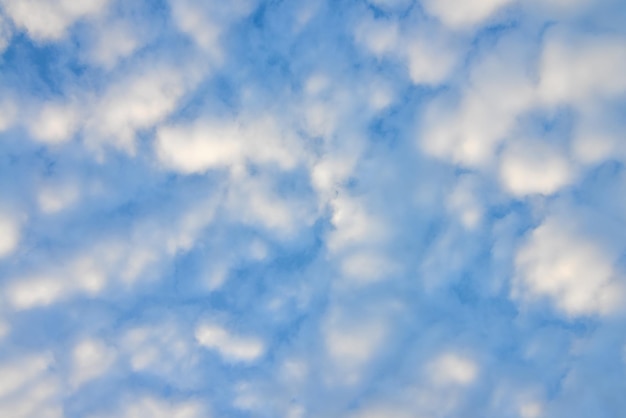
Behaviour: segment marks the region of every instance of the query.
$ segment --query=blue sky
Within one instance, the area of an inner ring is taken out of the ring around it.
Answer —
[[[550,417],[611,418],[626,416],[626,144],[626,6],[620,0],[304,0],[211,0],[0,0],[0,416],[10,418],[201,418],[244,417],[325,418]]]

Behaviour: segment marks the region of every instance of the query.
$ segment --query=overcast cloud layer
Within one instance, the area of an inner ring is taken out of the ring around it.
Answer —
[[[621,0],[129,0],[0,0],[0,416],[8,418],[356,418],[519,417],[618,418],[626,415],[626,4]]]

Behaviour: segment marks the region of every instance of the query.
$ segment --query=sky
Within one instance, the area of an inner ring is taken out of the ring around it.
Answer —
[[[626,2],[618,0],[0,0],[0,416],[8,418],[439,418],[616,418],[626,416]]]

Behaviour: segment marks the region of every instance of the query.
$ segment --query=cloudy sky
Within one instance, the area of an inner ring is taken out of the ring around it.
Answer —
[[[626,2],[611,0],[0,0],[0,416],[8,418],[465,418],[619,418],[626,413]]]

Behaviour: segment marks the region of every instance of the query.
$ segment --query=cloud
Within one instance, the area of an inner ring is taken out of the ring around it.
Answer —
[[[226,361],[237,362],[251,362],[256,360],[264,354],[265,347],[262,341],[254,337],[235,335],[220,326],[211,324],[205,324],[198,327],[195,333],[195,338],[200,345],[209,349],[216,350]]]
[[[444,31],[438,26],[428,22],[416,21],[417,28],[405,29],[398,21],[387,19],[376,19],[368,16],[355,29],[355,40],[378,59],[390,58],[398,60],[404,63],[408,70],[408,75],[413,83],[424,85],[438,85],[447,80],[455,66],[459,57],[461,43],[457,39]]]
[[[101,341],[91,339],[87,339],[80,342],[75,346],[73,351],[74,371],[71,380],[75,386],[79,386],[106,373],[113,363],[115,359],[115,351],[107,346]]]
[[[367,0],[358,2],[204,1],[132,1],[0,0],[0,189],[0,416],[21,418],[118,417],[412,417],[474,416],[535,418],[624,415],[624,298],[626,198],[624,86],[624,7],[618,0],[564,2]]]
[[[129,231],[117,235],[111,234],[66,254],[61,259],[49,260],[36,268],[30,266],[18,274],[16,273],[6,285],[7,299],[15,309],[26,310],[43,306],[49,306],[80,295],[85,295],[94,297],[119,286],[128,287],[139,281],[159,277],[158,268],[160,260],[168,259],[181,252],[185,252],[193,245],[198,233],[213,220],[214,205],[209,201],[192,208],[181,214],[173,225],[159,227],[153,219],[148,218],[137,224]]]
[[[188,401],[186,402],[172,402],[167,400],[163,400],[153,397],[145,396],[128,402],[116,415],[125,418],[133,418],[141,416],[150,416],[156,418],[198,418],[207,416],[197,402]],[[102,417],[105,415],[94,415],[97,417]]]
[[[3,213],[0,213],[0,258],[6,257],[16,250],[19,244],[21,233],[21,226],[19,220],[14,214],[7,212]]]
[[[94,100],[92,113],[86,120],[86,129],[89,134],[90,141],[95,147],[108,144],[114,147],[133,154],[136,148],[136,138],[138,131],[149,129],[161,122],[171,113],[175,110],[179,101],[188,90],[197,83],[199,76],[198,70],[192,66],[182,69],[166,64],[157,63],[153,65],[146,64],[144,68],[129,74],[124,74],[107,89],[102,96]]]
[[[16,105],[12,100],[5,98],[0,104],[1,113],[0,120],[0,132],[4,131],[11,127],[15,122],[17,111]]]
[[[48,372],[48,368],[52,366],[53,362],[52,358],[46,354],[36,354],[14,359],[9,362],[5,362],[0,365],[1,376],[0,381],[0,413],[18,418],[27,418],[37,416],[55,418],[63,416],[62,408],[58,400],[60,391],[59,382]]]
[[[615,311],[620,305],[624,292],[623,287],[618,278],[618,273],[614,268],[614,261],[610,255],[588,237],[582,235],[566,222],[552,218],[548,218],[532,232],[527,241],[518,251],[515,258],[516,270],[513,297],[531,301],[546,297],[563,313],[570,316],[593,315],[606,315]]]
[[[142,35],[135,28],[131,27],[131,22],[121,20],[106,22],[98,26],[94,32],[94,44],[88,53],[89,60],[95,64],[109,70],[115,67],[117,63],[135,53],[141,46],[143,42]]]
[[[52,214],[64,211],[76,204],[80,197],[80,191],[78,190],[78,186],[70,182],[56,183],[57,184],[51,182],[50,184],[42,185],[38,193],[37,200],[40,210],[45,213]]]
[[[67,104],[47,103],[41,110],[35,119],[29,127],[32,135],[36,140],[50,144],[58,144],[70,140],[77,129],[78,113],[71,105]]]
[[[3,16],[0,15],[0,54],[3,53],[8,46],[10,42],[12,35],[12,30],[8,23]]]
[[[531,58],[528,42],[514,36],[499,38],[494,48],[478,57],[469,71],[469,82],[462,87],[458,95],[450,96],[440,96],[429,104],[418,130],[418,141],[421,148],[427,154],[467,167],[474,168],[488,166],[492,163],[498,147],[508,135],[512,133],[520,116],[532,109],[536,102],[536,89],[527,69]]]
[[[575,180],[576,170],[565,153],[542,142],[535,142],[528,139],[511,144],[505,151],[500,161],[500,176],[505,189],[516,196],[524,196],[535,193],[549,195],[570,184]]]
[[[356,326],[350,326],[342,329],[331,326],[326,335],[326,343],[329,354],[337,366],[344,369],[347,373],[341,378],[348,384],[360,381],[359,369],[367,364],[375,353],[378,348],[382,345],[384,336],[384,326],[381,324],[373,324],[365,325],[360,328]]]
[[[453,353],[446,353],[441,355],[433,361],[429,367],[432,381],[439,385],[467,385],[472,383],[476,378],[478,374],[478,367],[471,360]]]
[[[542,100],[549,104],[571,104],[585,107],[591,105],[596,100],[622,95],[626,92],[626,82],[619,76],[626,68],[626,47],[623,39],[607,35],[584,36],[569,34],[563,31],[554,31],[549,34],[541,59],[539,90]]]
[[[447,26],[455,30],[471,28],[472,26],[480,24],[494,15],[500,9],[511,2],[511,0],[472,0],[468,1],[456,0],[445,0],[441,1],[431,0],[426,0],[422,2],[426,11],[433,16],[439,19]]]
[[[87,0],[76,3],[70,0],[3,0],[2,5],[5,11],[17,26],[26,30],[35,41],[57,41],[64,37],[68,28],[77,20],[95,16],[103,12],[110,0]]]
[[[159,158],[166,167],[185,173],[199,173],[212,169],[235,167],[244,165],[248,162],[260,164],[274,164],[283,169],[293,168],[299,160],[299,150],[295,144],[295,139],[292,134],[280,130],[274,117],[266,117],[251,121],[239,120],[214,122],[198,121],[190,126],[163,126],[158,130],[156,147]]]
[[[222,52],[220,42],[220,38],[229,25],[248,14],[253,10],[254,2],[249,0],[237,0],[231,3],[227,6],[217,1],[202,2],[194,0],[184,0],[171,2],[172,14],[177,27],[184,33],[192,38],[199,47],[210,53],[213,59],[219,62],[222,58]]]

